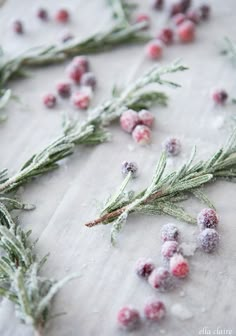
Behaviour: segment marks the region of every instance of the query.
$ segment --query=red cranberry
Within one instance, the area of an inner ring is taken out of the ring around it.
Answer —
[[[175,254],[171,257],[170,262],[170,271],[173,276],[180,278],[184,278],[188,275],[189,271],[189,266],[187,260],[180,254]]]
[[[56,21],[60,23],[67,23],[69,20],[69,16],[70,18],[68,10],[64,9],[60,9],[60,11],[59,9],[55,16]]]
[[[44,105],[48,108],[52,108],[55,107],[56,103],[56,96],[53,94],[47,94],[43,97],[43,101]]]
[[[186,20],[177,27],[177,34],[179,38],[180,41],[184,43],[192,42],[195,38],[195,26],[193,22],[189,20]]]
[[[71,93],[71,87],[70,83],[62,82],[63,83],[58,83],[56,89],[57,87],[57,91],[60,97],[61,96],[62,98],[66,98],[70,97]]]
[[[89,106],[91,98],[91,96],[86,92],[81,91],[76,93],[75,93],[72,98],[73,105],[77,108],[82,110],[86,110]]]
[[[150,274],[151,274],[155,267],[155,266],[152,260],[150,259],[140,258],[137,262],[135,266],[135,270],[138,275],[144,278],[148,278]]]
[[[145,109],[141,110],[138,114],[139,118],[141,124],[145,125],[151,128],[153,124],[154,120],[154,117],[152,113],[147,110],[143,110]]]
[[[151,131],[148,126],[142,125],[137,125],[134,129],[132,133],[132,136],[135,142],[141,145],[145,145],[150,143],[151,141]]]
[[[200,18],[199,11],[195,10],[191,10],[191,8],[187,13],[186,15],[188,20],[192,21],[193,23],[198,24],[200,22]]]
[[[226,101],[228,97],[228,95],[226,91],[224,90],[217,90],[213,92],[212,97],[215,103],[221,105],[223,105]]]
[[[170,273],[166,268],[160,267],[155,269],[154,269],[148,279],[149,284],[155,289],[156,289],[161,292],[164,292],[173,288],[174,284],[173,282],[173,278]]]
[[[24,29],[23,24],[20,20],[17,20],[13,22],[13,31],[18,34],[22,34],[24,33]]]
[[[164,258],[169,259],[176,253],[179,251],[179,246],[177,242],[175,241],[165,241],[163,245],[162,246],[161,253]]]
[[[153,321],[157,321],[158,322],[164,318],[166,314],[166,311],[164,303],[161,301],[155,301],[145,305],[144,310],[144,314],[147,320]]]
[[[79,66],[72,64],[70,64],[67,68],[67,73],[70,79],[76,83],[76,84],[80,83],[81,78],[84,72],[83,68]]]
[[[198,242],[200,246],[203,250],[204,252],[209,253],[214,252],[217,248],[218,247],[220,238],[219,235],[215,229],[207,228],[202,231],[201,232],[198,237]]]
[[[146,55],[152,60],[157,60],[161,58],[162,56],[163,51],[163,47],[161,41],[157,40],[152,40],[154,41],[150,41],[146,46]]]
[[[87,72],[83,74],[81,78],[80,84],[84,86],[88,86],[92,89],[94,90],[96,86],[96,79],[95,75],[91,72]]]
[[[180,140],[176,138],[171,138],[171,137],[167,139],[166,140],[163,144],[163,147],[165,151],[168,156],[177,156],[181,151],[181,145]]]
[[[202,7],[201,5],[199,9],[200,13],[200,16],[202,20],[208,20],[210,15],[210,7],[207,5],[202,5]]]
[[[49,20],[48,19],[48,14],[47,10],[43,8],[39,8],[37,12],[37,16],[40,20],[45,21]]]
[[[161,41],[167,45],[172,44],[173,42],[173,36],[174,38],[173,30],[169,28],[165,28],[163,29],[162,29],[159,35],[158,36],[158,37]]]
[[[151,7],[156,10],[160,10],[162,9],[164,4],[164,0],[151,0]]]
[[[186,19],[186,15],[182,13],[179,13],[173,16],[173,20],[175,24],[176,25],[178,26],[179,25],[185,21]]]
[[[144,28],[142,29],[148,29],[150,26],[150,17],[148,15],[144,14],[139,14],[136,18],[136,23],[138,23],[145,22],[146,24]]]
[[[129,109],[122,113],[121,117],[120,118],[120,123],[121,127],[125,132],[132,133],[132,132],[135,127],[139,122],[139,118],[138,113],[133,110]]]
[[[204,208],[199,214],[197,218],[197,222],[200,229],[201,230],[208,228],[216,229],[218,225],[219,221],[219,218],[215,210],[210,208]]]
[[[72,63],[73,64],[82,68],[84,72],[88,72],[89,70],[89,61],[87,57],[85,56],[77,56],[73,58]]]
[[[139,311],[129,306],[125,306],[119,310],[117,317],[117,321],[120,328],[127,330],[132,330],[136,328],[140,323],[140,320],[141,322]]]
[[[172,223],[168,223],[168,224],[163,225],[161,229],[161,238],[162,242],[169,241],[178,241],[179,236],[179,232],[177,227],[173,224]]]
[[[131,162],[125,161],[122,164],[121,171],[124,176],[125,176],[129,173],[131,173],[133,177],[136,177],[138,169],[138,167],[136,163],[135,162]]]

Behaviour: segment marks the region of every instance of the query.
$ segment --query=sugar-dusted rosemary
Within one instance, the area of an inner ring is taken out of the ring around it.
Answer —
[[[137,9],[137,4],[129,2],[125,0],[107,0],[109,5],[111,6],[112,12],[114,18],[117,19],[124,24],[129,24],[130,17],[132,12],[136,7]]]
[[[215,181],[218,178],[223,178],[232,179],[236,177],[236,130],[232,135],[225,146],[217,151],[212,157],[205,161],[200,161],[193,163],[196,150],[194,149],[188,162],[182,166],[179,170],[165,174],[166,164],[166,154],[162,153],[156,168],[151,182],[147,188],[136,194],[125,191],[124,185],[126,186],[132,175],[127,175],[126,179],[116,193],[116,196],[109,199],[99,218],[89,222],[85,226],[92,227],[99,224],[112,224],[111,241],[114,242],[117,235],[124,225],[130,213],[161,214],[166,214],[183,221],[195,224],[197,220],[187,213],[178,203],[189,198],[190,195],[194,195],[210,207],[214,207],[202,190],[201,187],[207,183]]]

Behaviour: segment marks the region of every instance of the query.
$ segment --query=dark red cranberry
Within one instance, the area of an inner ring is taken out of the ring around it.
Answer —
[[[200,13],[200,16],[202,20],[208,20],[210,15],[210,7],[207,5],[202,5],[202,7],[201,5],[199,9]]]
[[[152,0],[151,5],[152,8],[156,10],[160,10],[162,9],[164,4],[164,0]]]
[[[19,20],[17,20],[13,22],[13,31],[18,34],[23,34],[24,32],[23,23]]]
[[[45,21],[49,20],[48,19],[48,14],[47,10],[43,8],[39,8],[37,12],[37,16],[40,20]]]
[[[171,44],[173,41],[174,33],[173,35],[173,30],[169,28],[165,28],[163,29],[162,29],[159,35],[158,36],[158,37],[161,41],[167,45]]]

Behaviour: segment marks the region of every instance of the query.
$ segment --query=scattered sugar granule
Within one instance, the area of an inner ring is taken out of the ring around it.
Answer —
[[[193,256],[197,248],[197,244],[195,243],[186,243],[184,242],[180,244],[180,249],[182,254],[187,257],[192,256]]]
[[[171,308],[171,313],[179,319],[183,321],[186,320],[191,319],[193,316],[192,312],[186,307],[181,304],[175,303]]]

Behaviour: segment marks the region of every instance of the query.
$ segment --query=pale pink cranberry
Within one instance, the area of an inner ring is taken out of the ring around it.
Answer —
[[[139,122],[140,121],[139,118],[138,113],[133,110],[129,109],[122,113],[121,117],[120,118],[120,123],[121,127],[125,132],[132,133],[133,130]]]
[[[181,151],[181,143],[179,139],[178,138],[170,137],[166,139],[163,144],[163,148],[167,155],[170,156],[178,156]]]
[[[170,273],[167,269],[163,267],[159,267],[159,268],[154,269],[148,278],[148,281],[152,288],[156,289],[161,292],[164,292],[169,290],[173,288],[174,284],[172,275]]]
[[[53,108],[56,104],[56,96],[53,94],[46,94],[43,98],[43,102],[46,107],[49,108]]]
[[[151,40],[146,46],[146,50],[145,48],[146,54],[151,60],[157,60],[161,58],[163,53],[163,49],[162,42],[159,40]]]
[[[187,260],[180,254],[174,254],[172,258],[171,256],[170,263],[170,271],[173,276],[180,278],[184,278],[188,275],[189,271],[189,265]]]
[[[200,17],[199,11],[190,9],[187,13],[186,15],[188,20],[192,21],[193,23],[197,24],[199,23],[201,18]]]
[[[215,103],[221,105],[223,105],[226,101],[228,97],[228,95],[226,91],[224,90],[215,90],[212,95],[212,97]]]
[[[147,320],[153,321],[157,321],[158,322],[164,318],[166,314],[166,310],[165,306],[163,302],[156,300],[158,301],[154,301],[145,305],[144,310],[144,314]]]
[[[179,237],[179,231],[177,227],[173,224],[172,223],[168,223],[164,225],[163,225],[161,229],[161,238],[162,242],[169,241],[178,241]]]
[[[173,20],[175,24],[176,25],[178,26],[179,25],[185,21],[186,19],[186,15],[182,13],[180,13],[176,14],[174,17],[173,15]]]
[[[175,241],[165,241],[163,245],[162,246],[161,253],[164,258],[169,259],[176,253],[179,251],[179,244]]]
[[[47,21],[49,17],[48,18],[48,13],[46,9],[42,8],[39,8],[37,12],[37,16],[40,20],[45,21]]]
[[[24,29],[23,24],[20,20],[17,20],[13,22],[13,26],[11,27],[13,27],[13,31],[17,34],[22,34],[24,33]]]
[[[64,9],[59,9],[61,10],[58,10],[55,16],[55,20],[60,23],[67,23],[69,20],[70,16],[68,10]]]
[[[151,0],[151,7],[156,10],[160,10],[162,9],[164,4],[164,0]]]
[[[132,330],[138,327],[141,321],[139,311],[130,306],[125,306],[119,310],[117,317],[117,321],[120,328],[123,329],[128,330]]]
[[[72,62],[67,68],[67,71],[66,69],[69,78],[74,82],[77,84],[79,84],[82,76],[84,72],[83,68],[81,66],[73,64]]]
[[[210,15],[210,7],[207,5],[201,5],[199,9],[200,13],[200,16],[202,20],[208,20]]]
[[[81,91],[76,93],[75,93],[72,98],[73,105],[77,108],[82,110],[86,110],[89,106],[91,100],[91,96],[86,92]]]
[[[136,23],[140,23],[143,22],[145,23],[145,27],[142,29],[146,29],[150,27],[150,17],[148,15],[144,14],[139,14],[136,18]]]
[[[63,98],[67,98],[70,97],[71,93],[71,84],[66,82],[60,82],[62,83],[58,83],[56,87],[58,95]]]
[[[198,214],[197,221],[198,225],[201,231],[202,229],[209,228],[216,229],[218,225],[219,221],[219,218],[215,210],[210,208],[205,208]]]
[[[141,145],[145,145],[150,143],[151,141],[151,132],[150,128],[144,125],[137,125],[134,129],[132,133],[132,136],[135,142]]]
[[[82,75],[80,83],[82,86],[86,86],[91,87],[92,90],[94,90],[96,86],[96,79],[95,75],[91,72],[87,72]]]
[[[88,57],[80,55],[82,56],[77,56],[73,58],[72,63],[73,64],[82,68],[84,72],[88,72],[89,70],[89,62]]]
[[[142,109],[144,110],[141,110],[138,114],[140,121],[140,123],[147,126],[151,128],[154,122],[154,117],[152,113],[150,111],[146,110]]]
[[[173,36],[174,38],[173,30],[169,28],[163,28],[158,36],[157,36],[159,40],[160,40],[167,45],[169,45],[173,43]]]
[[[155,266],[152,260],[150,259],[140,258],[136,263],[135,267],[135,271],[139,276],[144,278],[148,278],[150,274],[151,274],[155,267]]]
[[[189,20],[186,20],[177,27],[177,34],[179,38],[180,41],[184,43],[192,42],[195,38],[195,26],[193,22]]]

